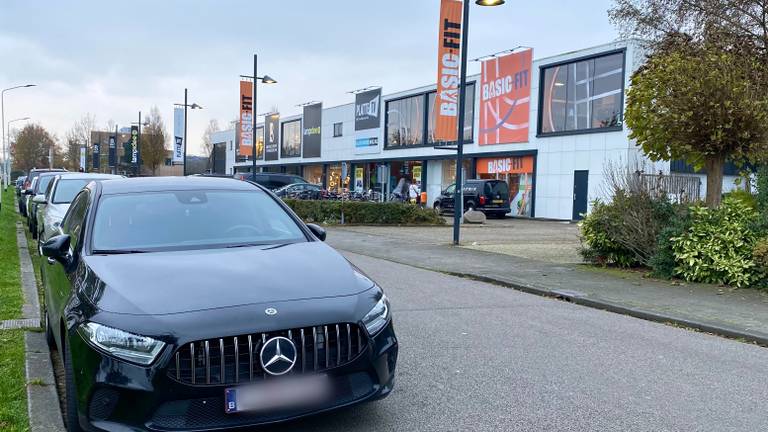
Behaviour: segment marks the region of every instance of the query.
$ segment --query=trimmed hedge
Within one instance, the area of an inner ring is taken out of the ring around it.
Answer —
[[[298,200],[286,199],[285,201],[301,219],[308,223],[335,224],[340,223],[341,212],[343,207],[346,224],[404,225],[408,224],[429,225],[445,225],[445,221],[435,210],[404,203],[383,203],[356,201],[343,201],[309,200]]]

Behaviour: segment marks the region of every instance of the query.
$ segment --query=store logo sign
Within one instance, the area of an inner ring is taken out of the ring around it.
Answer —
[[[521,170],[524,168],[523,161],[523,157],[513,157],[515,158],[492,159],[487,162],[487,173],[492,174],[503,173],[507,173]]]
[[[355,130],[358,131],[376,128],[380,127],[380,121],[381,89],[376,89],[356,94],[355,102]]]
[[[356,139],[355,146],[357,148],[361,148],[374,147],[378,146],[378,137],[371,137],[369,138],[362,138]]]

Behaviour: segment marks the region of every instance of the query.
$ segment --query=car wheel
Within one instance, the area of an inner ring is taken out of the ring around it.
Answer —
[[[74,380],[74,370],[71,361],[71,356],[69,353],[69,348],[65,346],[63,352],[65,375],[65,395],[66,399],[64,415],[68,432],[83,432],[83,430],[80,426],[76,398],[76,390]]]
[[[53,333],[50,323],[47,311],[46,309],[45,316],[45,326],[46,324],[45,332],[46,342],[49,348],[55,349],[56,347],[55,339]]]

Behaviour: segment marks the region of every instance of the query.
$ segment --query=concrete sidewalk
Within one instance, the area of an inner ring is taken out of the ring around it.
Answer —
[[[503,284],[523,291],[561,298],[580,304],[661,322],[667,322],[721,335],[755,342],[768,346],[768,293],[751,290],[731,290],[727,288],[698,284],[675,284],[664,281],[645,279],[639,274],[597,269],[577,264],[560,263],[452,246],[448,244],[450,237],[436,240],[427,235],[410,237],[407,241],[391,232],[398,227],[371,230],[361,227],[333,227],[328,230],[328,243],[338,249],[432,270]],[[433,228],[422,228],[425,232]]]

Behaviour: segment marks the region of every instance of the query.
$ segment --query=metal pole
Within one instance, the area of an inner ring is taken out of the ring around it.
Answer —
[[[114,157],[114,162],[112,168],[112,173],[113,175],[117,174],[118,160],[119,162],[118,153],[118,143],[119,139],[118,134],[118,127],[119,126],[115,125],[115,135],[114,146],[115,144],[114,152],[115,156]],[[111,152],[111,148],[107,150]]]
[[[189,89],[185,88],[184,93],[184,125],[183,148],[183,176],[187,176],[187,121],[188,99],[188,90]]]
[[[137,164],[136,169],[135,176],[140,176],[141,168],[141,159],[140,148],[141,126],[141,111],[139,111],[138,124],[137,148]]]
[[[465,110],[467,55],[467,50],[469,19],[469,0],[464,0],[463,7],[461,53],[460,80],[459,97],[458,118],[456,172],[456,185],[454,197],[454,214],[453,241],[454,245],[459,245],[460,241],[460,227],[463,214],[463,156],[464,134],[464,116]]]
[[[6,90],[3,90],[0,94],[0,120],[2,123],[2,139],[3,143],[2,152],[3,159],[2,168],[2,178],[0,180],[4,189],[7,188],[7,184],[8,156],[6,151],[7,143],[5,132],[4,109],[4,94]]]
[[[252,111],[253,115],[252,126],[252,171],[254,176],[253,178],[254,182],[256,178],[255,176],[257,168],[257,135],[256,131],[257,119],[257,83],[258,79],[257,68],[257,54],[254,54],[253,77],[253,96]],[[264,132],[266,141],[267,132],[266,127],[266,117],[265,119]]]

